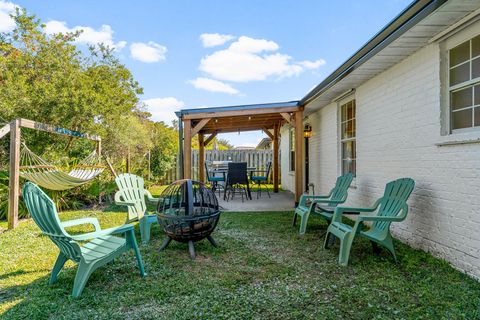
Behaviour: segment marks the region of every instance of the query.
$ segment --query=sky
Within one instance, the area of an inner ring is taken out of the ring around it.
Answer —
[[[46,25],[45,30],[50,34],[75,30],[84,30],[77,40],[79,47],[101,42],[115,48],[115,53],[144,89],[144,93],[140,98],[146,105],[154,120],[169,123],[175,118],[174,110],[184,109],[299,100],[347,59],[407,6],[412,0],[307,0],[242,0],[232,1],[220,0],[130,1],[118,0],[46,1],[0,0],[0,32],[10,30],[13,26],[7,14],[17,5],[26,8],[28,12],[36,15]],[[218,135],[236,146],[255,146],[265,135],[260,132],[243,132]]]

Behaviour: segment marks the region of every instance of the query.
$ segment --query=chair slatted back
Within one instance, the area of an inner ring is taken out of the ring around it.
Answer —
[[[46,235],[55,243],[62,253],[70,259],[77,262],[81,260],[81,254],[80,247],[65,231],[61,225],[55,205],[51,199],[35,184],[28,181],[23,188],[23,197],[29,212],[33,220],[42,231]]]
[[[266,175],[265,176],[268,181],[268,179],[270,174],[272,163],[273,162],[268,162],[267,165]]]
[[[205,170],[207,181],[210,181],[210,173],[209,168],[207,162],[205,162],[204,167],[205,165]]]
[[[335,186],[332,190],[330,200],[341,201],[345,201],[348,195],[348,189],[350,186],[353,180],[353,174],[351,173],[347,173],[337,178]]]
[[[115,181],[119,189],[122,201],[128,202],[135,203],[135,206],[128,206],[128,221],[136,220],[142,218],[145,213],[147,208],[145,200],[144,183],[144,179],[134,174],[124,173],[116,177]]]
[[[378,216],[383,216],[396,217],[406,205],[408,199],[414,188],[415,183],[413,179],[409,178],[403,178],[393,181],[389,182],[386,186],[384,194],[380,201],[380,205],[378,211]],[[372,226],[373,228],[381,230],[387,230],[392,222],[386,221],[376,221]]]

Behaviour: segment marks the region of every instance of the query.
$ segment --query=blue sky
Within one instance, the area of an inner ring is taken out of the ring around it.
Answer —
[[[146,102],[155,119],[169,122],[174,118],[173,109],[287,101],[299,99],[343,62],[410,3],[410,0],[318,1],[267,0],[261,1],[245,0],[231,1],[195,0],[157,1],[56,1],[31,1],[15,0],[11,2],[0,0],[0,31],[8,30],[9,24],[4,15],[14,4],[24,7],[47,24],[47,31],[54,33],[79,28],[84,30],[79,46],[100,40],[116,47],[116,53],[122,62],[128,67],[144,89],[144,95],[140,98]],[[255,145],[263,138],[263,134],[258,132],[220,135],[236,145]]]

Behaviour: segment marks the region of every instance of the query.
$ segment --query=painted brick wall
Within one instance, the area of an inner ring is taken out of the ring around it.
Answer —
[[[409,201],[410,211],[406,221],[392,225],[394,236],[416,248],[420,248],[447,260],[455,267],[480,279],[480,143],[439,146],[435,144],[450,139],[461,139],[467,137],[480,137],[480,132],[442,137],[440,127],[441,120],[440,113],[440,52],[438,44],[431,44],[356,89],[357,119],[357,176],[354,187],[350,189],[348,204],[358,206],[370,205],[382,194],[385,183],[399,177],[412,177],[416,182],[416,188]],[[314,127],[310,145],[311,181],[315,183],[315,193],[325,193],[330,189],[340,171],[338,156],[338,133],[337,104],[333,103],[310,116],[307,121]]]

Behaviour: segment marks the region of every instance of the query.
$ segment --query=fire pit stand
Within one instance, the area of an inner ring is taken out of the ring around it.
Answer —
[[[214,247],[218,245],[211,235],[217,225],[220,215],[218,200],[212,190],[206,187],[201,182],[185,179],[174,182],[165,189],[160,196],[157,208],[157,220],[167,236],[161,246],[159,250],[165,250],[172,240],[188,243],[190,256],[194,260],[196,256],[194,246],[194,242],[207,238]]]

